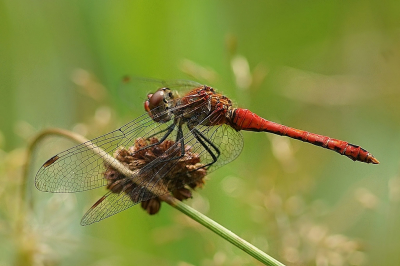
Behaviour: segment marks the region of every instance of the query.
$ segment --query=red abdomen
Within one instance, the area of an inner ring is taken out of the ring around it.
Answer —
[[[283,136],[286,136],[306,142],[328,149],[335,151],[350,158],[355,161],[359,161],[369,163],[378,164],[379,162],[374,156],[364,149],[359,146],[351,144],[347,142],[316,134],[293,128],[269,121],[257,115],[246,109],[237,108],[232,111],[231,124],[236,130],[242,130],[262,132],[268,132]]]

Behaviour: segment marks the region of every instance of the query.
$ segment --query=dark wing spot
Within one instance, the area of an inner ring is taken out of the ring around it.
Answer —
[[[47,167],[49,166],[59,159],[59,157],[60,156],[56,155],[54,156],[47,161],[43,164],[43,167]]]
[[[106,196],[104,196],[98,200],[91,208],[92,209],[93,209],[99,205],[99,204],[105,200]]]

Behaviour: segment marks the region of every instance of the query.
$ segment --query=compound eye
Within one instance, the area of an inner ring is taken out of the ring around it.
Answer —
[[[147,99],[144,103],[144,109],[148,112],[150,112],[149,102]]]
[[[153,94],[149,94],[148,97],[148,106],[151,110],[152,109],[159,106],[163,101],[164,99],[164,91],[160,89],[161,90],[159,90]]]

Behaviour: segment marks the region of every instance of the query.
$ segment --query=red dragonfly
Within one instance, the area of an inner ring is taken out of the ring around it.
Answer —
[[[148,95],[144,105],[146,113],[140,116],[118,129],[109,133],[73,147],[54,156],[44,163],[35,177],[35,185],[40,191],[55,192],[78,192],[92,189],[107,185],[107,181],[104,176],[110,166],[104,163],[104,156],[94,153],[90,146],[95,146],[103,149],[106,153],[111,154],[122,147],[132,147],[137,139],[155,139],[157,141],[139,150],[153,149],[167,141],[172,141],[173,145],[162,154],[169,152],[167,156],[159,156],[130,176],[125,178],[123,182],[140,179],[140,185],[134,188],[125,189],[124,182],[117,193],[110,191],[101,198],[82,218],[81,224],[86,225],[96,222],[122,211],[136,204],[164,194],[165,190],[154,190],[154,184],[161,183],[166,176],[190,150],[190,154],[195,154],[201,158],[201,168],[207,169],[207,173],[235,159],[241,152],[243,145],[243,140],[240,130],[263,132],[268,132],[293,138],[335,151],[355,161],[376,164],[380,163],[373,155],[361,147],[347,142],[289,127],[266,120],[246,109],[233,107],[231,100],[225,96],[218,93],[211,87],[190,81],[177,80],[173,81],[165,81],[149,79],[133,78],[125,81],[141,86],[154,89],[154,93]],[[197,180],[187,180],[174,185],[173,189],[178,189]],[[186,94],[180,97],[176,90],[188,89]]]

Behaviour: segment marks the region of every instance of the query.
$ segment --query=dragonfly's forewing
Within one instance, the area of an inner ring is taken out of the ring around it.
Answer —
[[[42,191],[53,192],[76,192],[88,190],[104,186],[106,182],[103,177],[105,170],[104,159],[93,152],[93,147],[99,147],[109,154],[113,154],[117,148],[122,146],[127,147],[132,146],[136,138],[149,136],[168,127],[174,121],[172,120],[166,123],[155,123],[146,113],[116,130],[85,143],[80,144],[54,156],[45,163],[38,172],[35,179],[35,184],[38,189]],[[159,88],[169,86],[172,90],[192,89],[200,85],[196,82],[180,80],[166,81],[151,79],[130,77],[126,77],[123,82],[130,85],[131,92],[135,93],[135,88],[149,90],[149,92],[156,92]],[[136,99],[138,98],[136,92]]]
[[[127,181],[136,183],[140,180],[138,185],[134,189],[117,193],[108,192],[86,213],[81,222],[83,226],[99,221],[126,209],[138,203],[166,193],[166,186],[163,182],[164,178],[172,173],[182,166],[179,159],[182,155],[181,144],[201,158],[200,163],[204,165],[212,164],[206,168],[208,173],[229,162],[236,158],[242,150],[243,142],[241,134],[228,125],[202,126],[203,121],[207,121],[213,114],[206,118],[202,115],[196,120],[196,111],[188,109],[192,116],[192,125],[190,129],[184,124],[182,128],[182,135],[178,134],[176,126],[168,138],[176,143],[160,156],[143,167],[136,176],[127,177]],[[39,190],[51,192],[77,192],[97,188],[107,184],[104,174],[107,168],[102,155],[93,151],[97,146],[110,156],[120,147],[128,148],[134,145],[136,138],[147,138],[151,136],[162,139],[167,129],[180,117],[174,117],[170,120],[163,123],[155,122],[148,114],[144,114],[118,129],[114,131],[85,143],[80,144],[56,155],[43,164],[36,176],[35,185]],[[192,89],[202,85],[195,82],[181,81],[181,80],[165,82],[166,81],[133,78],[132,81],[137,84],[147,85],[152,93],[161,87],[167,87],[171,89]],[[171,189],[178,189],[187,184],[197,181],[193,179],[186,179]],[[204,100],[205,103],[194,105],[200,109],[207,104]],[[176,106],[172,108],[183,108],[183,106]]]
[[[73,147],[54,156],[46,162],[39,170],[35,178],[35,185],[39,190],[49,192],[78,192],[97,188],[106,185],[106,181],[103,174],[106,170],[103,157],[94,151],[98,147],[111,156],[119,147],[129,147],[133,145],[136,138],[141,137],[145,137],[162,130],[169,126],[173,122],[161,123],[156,123],[146,114],[145,114],[116,130],[104,135]]]

